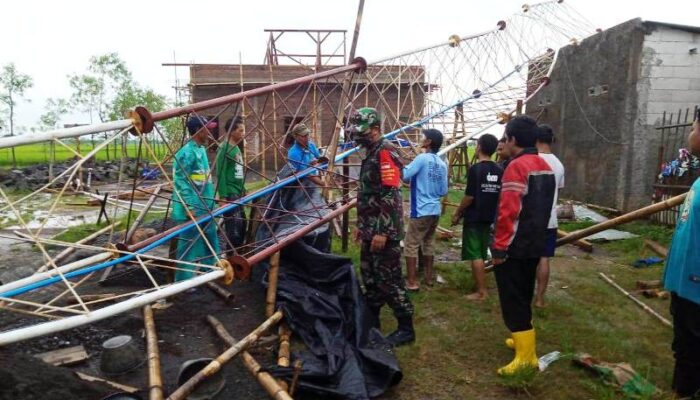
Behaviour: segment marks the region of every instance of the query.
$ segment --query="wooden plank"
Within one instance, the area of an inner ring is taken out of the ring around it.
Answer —
[[[645,246],[646,246],[659,255],[665,258],[669,257],[668,256],[668,250],[663,246],[657,242],[653,241],[654,240],[645,239],[644,242]]]
[[[37,354],[34,357],[38,358],[45,362],[54,366],[71,365],[86,360],[89,356],[82,345],[72,346],[74,347],[65,348]]]
[[[139,391],[139,389],[135,387],[126,385],[111,381],[101,378],[92,376],[79,372],[74,373],[81,379],[90,382],[98,382],[103,383],[125,392],[130,393],[135,393]]]

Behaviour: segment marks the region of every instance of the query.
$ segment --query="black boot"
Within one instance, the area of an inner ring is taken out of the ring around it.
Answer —
[[[411,316],[398,318],[398,326],[397,330],[392,333],[387,337],[387,341],[391,343],[393,347],[397,347],[414,342],[415,340],[415,335],[412,318]]]
[[[368,313],[369,327],[371,328],[373,327],[381,331],[380,314],[381,306],[377,307],[378,306],[368,306],[367,309],[368,309]]]

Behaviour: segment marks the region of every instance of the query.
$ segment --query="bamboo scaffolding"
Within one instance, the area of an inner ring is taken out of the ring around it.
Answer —
[[[601,278],[621,292],[628,298],[643,309],[645,311],[656,318],[660,321],[665,325],[669,327],[673,328],[673,324],[667,319],[659,314],[647,305],[632,295],[627,291],[602,272],[598,273]]]
[[[283,316],[282,311],[278,311],[274,314],[243,339],[230,347],[181,386],[167,398],[170,400],[178,400],[185,399],[194,389],[199,383],[218,372],[222,367],[225,364],[252,344],[266,331],[281,320]]]
[[[634,220],[646,217],[657,212],[671,208],[681,204],[685,200],[687,193],[685,193],[666,200],[631,212],[609,220],[605,221],[584,229],[573,232],[557,240],[556,244],[559,246],[572,242],[576,240],[585,238],[594,234],[611,228]]]
[[[149,400],[163,400],[163,386],[161,374],[159,349],[158,348],[158,342],[152,309],[150,305],[146,305],[143,309],[144,321],[146,332],[146,336],[148,361],[149,383]]]
[[[258,362],[247,351],[243,351],[241,355],[244,365],[271,397],[277,400],[291,400],[292,398],[278,383],[268,372],[264,371]],[[237,341],[229,333],[221,323],[214,316],[208,315],[207,320],[217,334],[228,346],[232,347],[236,345]]]
[[[270,263],[268,273],[268,285],[266,297],[266,317],[270,317],[274,313],[275,307],[277,290],[279,269],[280,257],[280,252],[276,252],[270,259]]]

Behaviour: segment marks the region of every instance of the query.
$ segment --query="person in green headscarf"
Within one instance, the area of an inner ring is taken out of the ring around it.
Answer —
[[[209,142],[212,130],[216,128],[217,123],[200,116],[193,115],[187,119],[187,129],[192,138],[176,152],[173,168],[173,177],[174,185],[172,218],[179,224],[191,221],[191,216],[196,218],[210,214],[216,208],[214,187],[212,182],[206,150],[206,146]],[[195,263],[213,265],[216,260],[215,254],[219,254],[219,244],[215,221],[212,219],[196,227],[192,227],[178,235],[177,250],[177,260]],[[196,267],[190,264],[178,263],[178,269],[175,273],[175,281],[182,281],[193,277]],[[200,233],[200,229],[204,234],[206,242]]]

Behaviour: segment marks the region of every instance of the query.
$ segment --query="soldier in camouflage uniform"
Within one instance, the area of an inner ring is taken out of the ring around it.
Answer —
[[[381,118],[374,108],[361,108],[351,115],[348,130],[354,141],[366,151],[360,171],[357,210],[358,220],[355,235],[356,240],[361,241],[361,273],[366,290],[365,294],[373,325],[379,329],[379,313],[382,306],[388,303],[398,321],[398,329],[386,338],[395,346],[406,344],[415,340],[412,318],[413,306],[407,296],[405,285],[401,272],[401,249],[399,244],[404,235],[402,199],[400,188],[402,164],[392,144],[383,138],[380,129]]]

